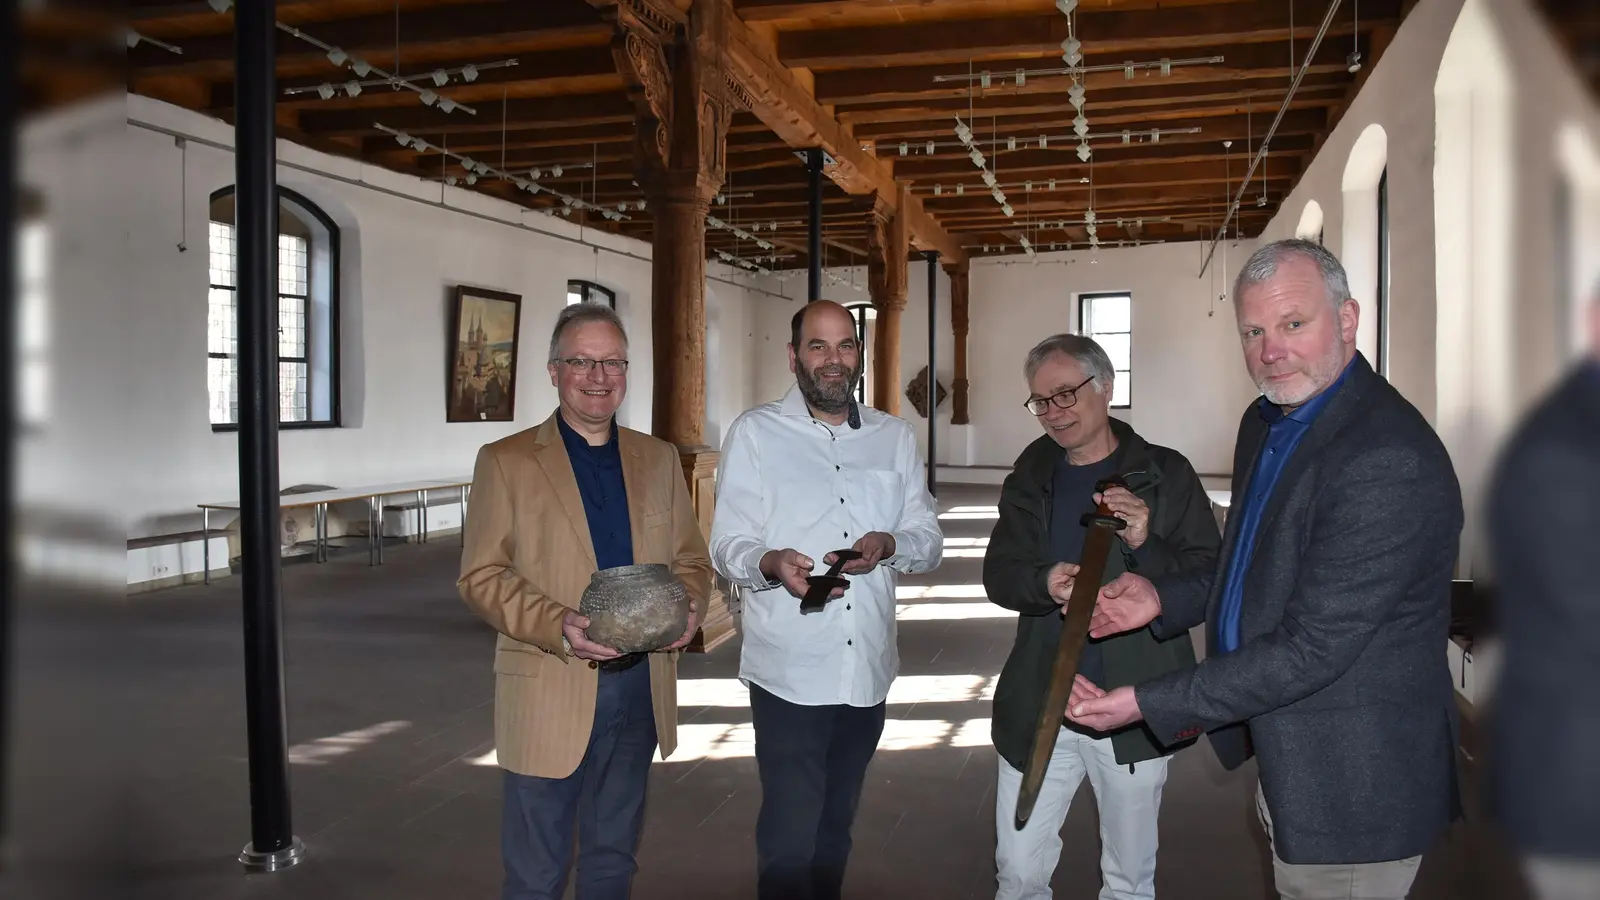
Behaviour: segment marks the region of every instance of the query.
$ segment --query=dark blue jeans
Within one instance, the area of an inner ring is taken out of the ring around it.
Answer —
[[[751,710],[763,797],[756,828],[759,900],[837,900],[840,896],[852,843],[850,834],[868,766],[884,728],[885,704],[865,708],[837,705],[812,707],[792,704],[751,683]]]
[[[505,772],[502,826],[502,852],[505,871],[502,900],[560,900],[565,889],[571,857],[575,821],[578,834],[577,892],[578,900],[627,900],[637,867],[635,854],[642,826],[648,774],[657,744],[650,692],[650,666],[646,660],[621,673],[600,673],[593,728],[584,759],[570,776],[558,780]]]

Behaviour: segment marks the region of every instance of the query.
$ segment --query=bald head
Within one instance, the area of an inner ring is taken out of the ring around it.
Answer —
[[[820,300],[805,304],[794,315],[791,320],[791,346],[798,349],[804,346],[803,342],[808,326],[813,330],[825,326],[821,324],[834,325],[842,323],[854,334],[855,325],[854,318],[848,309],[834,301]]]

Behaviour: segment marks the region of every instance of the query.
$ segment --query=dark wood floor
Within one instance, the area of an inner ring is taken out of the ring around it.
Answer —
[[[454,594],[457,539],[437,536],[430,544],[398,548],[378,570],[359,552],[285,570],[286,656],[295,830],[307,847],[307,862],[283,874],[246,876],[232,859],[250,837],[238,579],[106,601],[41,595],[25,606],[20,624],[16,731],[12,748],[11,870],[0,896],[23,898],[295,898],[492,898],[499,895],[499,773],[492,763],[492,635]],[[992,897],[995,757],[988,740],[989,694],[1009,647],[1015,621],[984,601],[978,577],[995,489],[946,487],[940,494],[950,555],[938,571],[902,583],[901,674],[890,697],[889,721],[865,789],[846,894],[862,899]],[[680,750],[653,772],[636,899],[753,897],[753,824],[760,799],[745,692],[736,681],[738,646],[734,640],[709,655],[686,657],[681,666]],[[1204,743],[1175,757],[1162,805],[1158,894],[1174,898],[1252,900],[1270,897],[1266,851],[1251,811],[1254,769],[1223,772]],[[1481,828],[1463,823],[1426,859],[1414,896],[1418,900],[1520,899],[1503,854]],[[1063,829],[1067,848],[1055,881],[1057,897],[1090,900],[1099,890],[1097,820],[1086,784]]]

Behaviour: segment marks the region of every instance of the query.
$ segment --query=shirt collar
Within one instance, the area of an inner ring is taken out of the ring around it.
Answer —
[[[564,442],[570,447],[575,446],[591,447],[595,450],[599,450],[605,447],[616,445],[618,434],[618,428],[615,416],[612,417],[610,424],[610,432],[607,444],[598,447],[594,447],[588,443],[587,439],[577,433],[566,421],[564,416],[558,411],[556,417],[559,430]]]
[[[1286,418],[1302,425],[1310,425],[1349,378],[1359,354],[1356,354],[1346,365],[1337,379],[1328,387],[1291,412],[1285,414],[1277,404],[1272,403],[1264,396],[1258,400],[1260,414],[1270,425]]]
[[[782,400],[780,406],[781,415],[809,418],[815,418],[812,413],[797,383],[791,387]],[[846,423],[851,429],[858,429],[862,426],[859,405],[853,396],[850,400]]]

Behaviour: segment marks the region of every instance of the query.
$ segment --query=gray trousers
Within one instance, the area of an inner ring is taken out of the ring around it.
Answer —
[[[1422,856],[1378,863],[1335,865],[1298,865],[1286,863],[1278,856],[1274,846],[1273,859],[1275,886],[1282,900],[1405,900],[1417,873]],[[1259,782],[1256,797],[1257,812],[1269,841],[1273,841],[1272,822]]]

